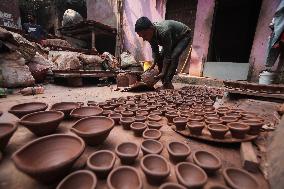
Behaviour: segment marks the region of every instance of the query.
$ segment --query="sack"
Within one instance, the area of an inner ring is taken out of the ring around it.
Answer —
[[[49,54],[48,59],[53,62],[53,65],[52,70],[76,70],[83,69],[83,66],[78,58],[78,56],[81,54],[76,52],[58,51],[50,51]]]
[[[36,81],[38,83],[43,82],[45,79],[47,75],[48,71],[52,69],[53,63],[50,61],[46,59],[41,55],[37,53],[33,59],[28,63],[28,66],[30,70],[32,75]]]
[[[123,52],[121,55],[121,68],[126,68],[132,65],[137,64],[136,60],[135,60],[134,56],[127,52]]]

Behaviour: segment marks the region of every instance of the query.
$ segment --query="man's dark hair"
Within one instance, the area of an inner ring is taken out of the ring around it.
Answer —
[[[150,18],[145,17],[141,17],[136,21],[135,26],[135,32],[139,32],[149,28],[153,26],[152,22],[148,19]]]

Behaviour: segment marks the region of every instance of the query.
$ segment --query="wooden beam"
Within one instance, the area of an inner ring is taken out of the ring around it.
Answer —
[[[241,160],[243,168],[248,171],[253,172],[257,172],[259,169],[259,162],[257,158],[257,156],[254,150],[253,146],[251,142],[242,142],[241,145],[240,152],[241,156]]]

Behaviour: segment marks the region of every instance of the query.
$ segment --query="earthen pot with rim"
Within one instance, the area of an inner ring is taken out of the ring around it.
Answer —
[[[223,116],[219,119],[225,124],[227,124],[233,122],[237,122],[238,120],[238,118],[237,117],[229,116]]]
[[[187,127],[192,135],[194,135],[198,136],[202,135],[202,130],[203,130],[205,126],[204,122],[195,121],[191,121],[187,123]]]
[[[115,152],[118,157],[119,157],[122,164],[129,165],[134,164],[139,154],[140,148],[136,143],[130,142],[124,142],[119,144],[118,144],[115,149]]]
[[[161,120],[163,118],[161,116],[154,114],[149,114],[147,117],[148,120],[151,121],[156,121],[157,122]]]
[[[51,106],[50,110],[56,111],[60,111],[64,113],[65,117],[65,118],[69,118],[70,116],[71,111],[76,108],[79,108],[81,105],[76,102],[58,102],[60,103],[56,103]]]
[[[145,175],[148,182],[153,185],[159,185],[169,176],[170,172],[170,167],[168,162],[163,156],[155,154],[148,154],[141,159],[140,164],[141,168]]]
[[[115,124],[115,125],[119,125],[120,121],[120,118],[122,118],[122,115],[119,113],[111,113],[113,114],[109,114],[108,117],[114,120]]]
[[[102,115],[103,116],[104,116],[108,117],[109,115],[114,113],[114,111],[110,110],[103,110]]]
[[[140,115],[136,115],[134,118],[135,122],[145,122],[147,118],[146,116]]]
[[[185,187],[177,183],[169,182],[167,183],[165,183],[160,186],[159,189],[187,189]]]
[[[188,118],[184,117],[175,117],[173,120],[174,125],[175,125],[177,130],[185,130],[186,125],[188,121]]]
[[[48,104],[41,102],[29,102],[27,103],[18,104],[16,105],[11,107],[9,111],[8,109],[8,112],[18,117],[19,118],[23,117],[23,116],[34,112],[43,111],[47,109],[48,108]]]
[[[92,116],[94,117],[89,117],[78,120],[72,127],[71,130],[73,132],[79,136],[89,145],[95,145],[103,143],[106,139],[113,128],[114,126],[114,120],[104,116]]]
[[[220,119],[219,115],[217,114],[205,114],[204,117],[206,119]]]
[[[141,122],[133,122],[130,126],[131,130],[133,130],[135,136],[141,137],[144,131],[147,127],[147,125],[145,123]]]
[[[149,139],[158,140],[160,139],[162,134],[161,131],[160,131],[156,129],[146,129],[143,133],[142,135],[144,139]]]
[[[110,172],[113,168],[116,160],[116,156],[115,155],[112,151],[108,150],[100,150],[93,153],[88,157],[87,162],[87,167],[95,173],[98,178],[103,179],[107,177]]]
[[[135,168],[128,166],[120,166],[111,171],[107,179],[107,185],[109,189],[142,189],[142,183],[143,183],[139,173]]]
[[[95,189],[97,184],[97,179],[95,175],[91,171],[87,170],[78,170],[68,175],[60,182],[56,188],[57,189],[77,189],[81,188],[88,189]]]
[[[242,117],[240,113],[234,112],[231,110],[231,111],[225,114],[225,116],[230,116],[235,117],[239,119]]]
[[[174,161],[174,162],[178,162],[185,161],[189,155],[190,155],[191,151],[190,147],[186,144],[182,142],[176,141],[172,141],[167,144],[167,148],[169,155],[170,159]]]
[[[17,125],[10,123],[0,123],[0,154],[2,150],[3,152],[9,142],[10,139],[13,135],[17,129]]]
[[[244,170],[239,168],[235,168],[231,167],[232,168],[225,168],[223,171],[223,176],[228,186],[229,186],[234,189],[253,189],[260,188],[260,184],[252,174]]]
[[[141,149],[143,153],[143,155],[152,154],[160,154],[162,152],[163,148],[163,144],[160,142],[156,140],[148,139],[144,140],[141,144]]]
[[[86,107],[82,107],[76,108],[71,111],[70,116],[73,118],[79,119],[92,116],[97,116],[102,114],[103,110],[103,109],[97,106],[88,106]]]
[[[55,134],[53,135],[48,135],[32,141],[26,144],[15,152],[12,156],[12,159],[16,167],[16,168],[35,179],[46,184],[50,184],[57,181],[66,175],[71,168],[75,161],[80,157],[83,152],[85,148],[85,144],[83,140],[76,136],[64,134]]]
[[[258,135],[260,132],[263,125],[263,122],[259,120],[242,120],[241,122],[250,126],[250,128],[248,132],[249,135]]]
[[[130,125],[136,120],[132,117],[124,117],[120,118],[120,124],[122,125],[123,129],[128,130],[130,130]]]
[[[173,123],[173,120],[174,118],[180,116],[175,112],[168,112],[168,110],[165,114],[165,116],[167,119],[169,123]]]
[[[220,124],[209,124],[207,127],[207,128],[211,134],[212,137],[218,139],[224,139],[225,135],[229,130],[229,129],[226,125]]]
[[[117,113],[121,113],[122,111],[126,111],[126,108],[120,106],[120,107],[115,108],[114,111],[115,112]]]
[[[250,129],[249,125],[239,122],[231,122],[233,123],[228,123],[227,126],[228,126],[230,131],[233,138],[241,139],[245,138],[245,136],[249,130]]]
[[[123,117],[130,117],[134,116],[134,112],[130,111],[122,111],[121,113]]]
[[[141,110],[136,111],[136,115],[145,116],[147,116],[149,114],[148,111],[143,110],[139,109]]]
[[[175,167],[175,171],[177,179],[179,183],[187,188],[202,188],[207,182],[208,178],[204,170],[192,163],[186,162],[179,162]]]
[[[155,129],[159,130],[163,125],[161,123],[154,121],[147,121],[146,123],[149,129]]]
[[[192,116],[188,116],[188,120],[191,121],[197,121],[202,122],[204,118],[205,117],[201,116],[191,115]]]
[[[206,173],[211,174],[215,173],[215,172],[221,168],[221,161],[219,157],[218,157],[214,154],[210,152],[203,150],[198,150],[193,153],[193,160],[195,164],[196,164],[203,169]]]
[[[163,114],[163,112],[159,110],[154,110],[150,112],[150,115],[157,115],[162,116]]]
[[[218,118],[207,118],[206,117],[205,122],[207,125],[212,124],[221,124],[224,122]]]

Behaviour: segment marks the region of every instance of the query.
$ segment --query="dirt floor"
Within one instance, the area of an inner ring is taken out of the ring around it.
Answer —
[[[10,95],[6,98],[0,100],[0,108],[4,113],[0,118],[0,122],[9,122],[16,123],[19,119],[7,112],[10,107],[20,103],[36,101],[49,103],[49,107],[56,102],[69,101],[82,102],[86,102],[91,100],[100,102],[114,97],[127,96],[133,95],[138,93],[133,93],[114,91],[115,86],[105,87],[88,87],[74,88],[52,85],[45,85],[45,93],[40,95],[32,96]],[[9,144],[4,152],[3,159],[0,163],[0,188],[11,189],[27,189],[50,188],[54,188],[54,186],[44,186],[24,174],[16,169],[11,160],[10,157],[19,147],[36,138],[32,133],[22,126],[19,126],[17,131],[11,139]],[[239,149],[239,145],[228,145],[212,144],[185,138],[172,131],[171,128],[165,125],[161,128],[162,136],[160,140],[164,145],[162,155],[168,159],[168,153],[165,147],[168,142],[175,140],[186,142],[190,147],[192,151],[200,149],[204,149],[214,153],[222,159],[222,169],[215,175],[209,177],[209,181],[204,188],[208,188],[215,182],[225,184],[224,180],[221,174],[223,168],[230,167],[241,167],[241,163]],[[140,145],[143,139],[133,135],[132,131],[124,131],[121,126],[115,126],[104,144],[94,147],[87,146],[84,153],[77,162],[73,170],[83,168],[88,155],[97,150],[102,149],[107,149],[114,150],[115,146],[120,143],[126,141],[133,141]],[[268,103],[269,109],[261,105],[256,101],[250,101],[250,103],[244,100],[239,100],[241,101],[230,102],[239,106],[247,106],[246,108],[261,112],[271,117],[274,113],[277,103]],[[74,123],[74,121],[70,120],[61,122],[57,133],[68,133],[73,134],[69,130]],[[261,173],[259,172],[254,175],[260,183],[260,186],[264,189],[269,188],[268,184]],[[145,176],[140,168],[138,160],[134,166],[139,169],[140,175],[145,182],[143,184],[143,188],[159,188],[149,185],[145,180]],[[176,182],[176,177],[174,171],[174,163],[170,161],[171,167],[171,173],[166,181],[171,181]],[[100,180],[98,184],[97,188],[107,188],[105,180]],[[182,84],[175,84],[176,89],[185,85]],[[120,161],[117,157],[116,163],[116,167],[120,165]],[[138,158],[142,158],[142,152],[141,151]],[[192,162],[191,156],[187,161]]]

